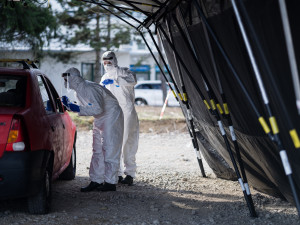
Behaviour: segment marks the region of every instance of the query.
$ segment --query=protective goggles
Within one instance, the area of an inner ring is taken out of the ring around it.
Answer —
[[[108,61],[113,59],[113,57],[103,57],[103,61]]]
[[[62,73],[62,75],[60,76],[65,77],[70,76],[70,73]]]

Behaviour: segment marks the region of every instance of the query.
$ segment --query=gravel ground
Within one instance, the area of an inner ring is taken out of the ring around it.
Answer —
[[[99,192],[81,193],[79,188],[89,183],[88,170],[92,151],[91,146],[92,135],[91,131],[79,131],[77,143],[77,175],[74,181],[62,181],[58,180],[53,183],[53,199],[51,212],[46,215],[29,215],[26,211],[25,200],[0,201],[0,224],[118,224],[135,225],[158,224],[242,224],[287,224],[291,225],[300,223],[295,207],[286,202],[260,193],[252,190],[253,199],[259,218],[251,218],[237,182],[217,179],[205,163],[207,178],[202,178],[188,133],[171,132],[165,133],[141,133],[139,149],[137,156],[138,171],[134,186],[118,185],[116,192],[103,193]]]

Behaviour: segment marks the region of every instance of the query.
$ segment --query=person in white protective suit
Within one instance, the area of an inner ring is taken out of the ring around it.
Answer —
[[[81,188],[81,192],[87,192],[95,190],[104,191],[116,191],[116,185],[118,181],[118,174],[122,145],[124,122],[123,117],[123,113],[119,105],[117,100],[109,90],[94,82],[84,80],[80,75],[79,69],[74,68],[69,68],[63,75],[65,82],[65,86],[67,85],[76,92],[76,95],[79,105],[69,102],[67,98],[63,96],[63,103],[69,110],[78,112],[79,116],[94,116],[93,131],[93,153],[90,165],[89,175],[91,181],[89,185]]]
[[[135,98],[134,91],[134,87],[137,82],[135,74],[127,68],[119,67],[115,53],[111,51],[106,51],[102,56],[102,61],[104,68],[106,72],[103,76],[100,83],[102,85],[112,92],[117,99],[122,109],[124,116],[124,130],[122,152],[119,174],[119,183],[131,185],[133,184],[133,178],[135,177],[136,169],[136,154],[138,149],[139,133],[139,122],[137,114],[134,105]],[[123,180],[123,172],[126,176]]]

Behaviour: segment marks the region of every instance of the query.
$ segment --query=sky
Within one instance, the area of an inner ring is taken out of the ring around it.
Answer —
[[[47,1],[49,2],[45,1],[45,4],[47,4],[49,3],[54,11],[61,11],[63,10],[60,4],[55,0],[49,0]],[[50,45],[50,49],[55,50],[55,49],[57,50],[61,49],[61,43],[56,42],[52,42]],[[90,47],[83,44],[79,44],[76,48],[76,49],[81,50],[93,50]],[[118,20],[118,22],[126,24],[124,22],[119,19],[115,17],[113,18],[116,20]],[[129,22],[133,24],[134,26],[138,26],[137,25],[134,21],[130,21],[129,19]],[[147,41],[150,38],[146,36]],[[65,29],[63,28],[61,29],[63,29],[62,31]],[[150,42],[151,44],[151,41]]]

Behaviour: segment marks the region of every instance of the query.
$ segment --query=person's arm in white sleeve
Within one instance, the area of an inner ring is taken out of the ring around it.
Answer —
[[[125,86],[135,86],[137,83],[136,77],[135,73],[134,73],[127,68],[118,68],[118,75],[116,79],[115,78],[116,85]]]
[[[84,106],[80,106],[80,112],[77,114],[80,116],[96,116],[102,113],[103,111],[103,107],[102,107],[98,104],[96,103],[92,104],[94,103],[89,103],[89,105]]]
[[[103,96],[101,96],[101,100],[100,102],[96,100],[93,96],[90,96],[90,102],[84,105],[80,105],[80,112],[77,114],[80,116],[95,116],[99,115],[103,113],[104,105]],[[91,92],[90,95],[91,95],[95,94]]]

